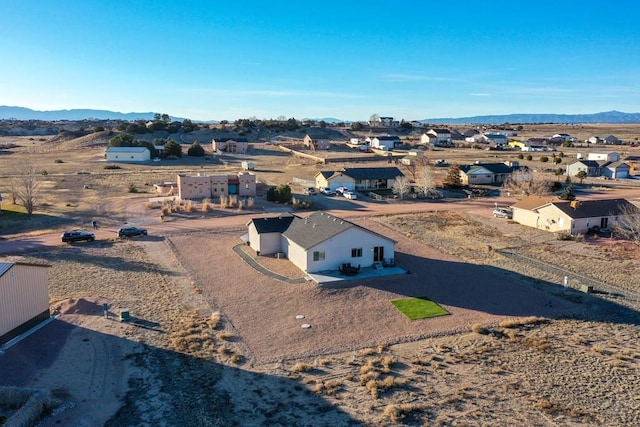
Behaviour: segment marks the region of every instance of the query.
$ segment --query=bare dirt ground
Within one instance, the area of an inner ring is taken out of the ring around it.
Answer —
[[[225,425],[571,425],[640,426],[640,375],[638,247],[606,241],[560,242],[548,234],[489,217],[493,200],[472,200],[460,205],[443,203],[421,212],[399,211],[392,205],[355,205],[335,213],[398,240],[396,262],[411,271],[410,275],[324,288],[307,283],[286,284],[254,272],[231,250],[244,230],[245,216],[214,216],[190,220],[179,216],[165,223],[150,224],[150,237],[128,241],[113,240],[113,230],[129,217],[152,217],[157,212],[137,203],[141,195],[125,193],[130,181],[146,192],[149,183],[172,178],[181,166],[138,170],[134,167],[105,174],[91,143],[60,165],[53,160],[70,151],[51,151],[43,159],[61,170],[49,172],[48,185],[54,195],[44,208],[52,218],[69,217],[65,222],[52,222],[48,232],[75,224],[87,224],[96,214],[103,225],[96,243],[67,246],[38,245],[7,259],[49,263],[51,308],[60,317],[0,356],[0,384],[51,389],[57,401],[42,425]],[[387,302],[404,295],[428,296],[452,313],[448,316],[409,322]],[[264,165],[270,183],[289,182],[291,176],[313,176],[319,166],[290,161]],[[269,269],[290,277],[301,276],[287,260],[257,257]],[[575,290],[585,278],[595,281],[597,293],[587,295]],[[116,318],[122,308],[129,309],[134,321],[123,323]],[[102,303],[108,303],[111,319],[103,318]],[[564,274],[572,275],[568,288],[561,285]],[[89,175],[74,173],[94,166]],[[204,165],[205,172],[220,167]],[[0,406],[0,415],[11,410]],[[301,322],[313,325],[302,330]]]
[[[399,240],[397,262],[412,271],[411,275],[365,283],[356,281],[337,287],[322,288],[312,284],[287,284],[265,277],[250,268],[231,250],[243,230],[237,227],[209,232],[179,233],[170,237],[59,248],[30,255],[23,259],[49,262],[52,307],[62,314],[55,323],[68,331],[46,370],[23,369],[18,384],[52,388],[63,403],[49,422],[119,425],[228,425],[250,419],[257,425],[389,425],[520,424],[531,425],[638,425],[638,365],[640,358],[637,311],[617,302],[566,289],[544,277],[538,278],[536,266],[493,266],[501,261],[500,253],[477,250],[488,242],[499,250],[501,241],[526,247],[531,240],[545,241],[544,234],[512,236],[501,227],[515,225],[488,217],[482,226],[464,214],[440,212],[361,219],[357,222]],[[387,302],[400,295],[429,296],[451,312],[450,316],[410,322]],[[127,324],[102,318],[101,303],[108,302],[112,316],[127,307],[136,320]],[[578,269],[593,262],[587,254],[607,248],[578,242],[572,251],[587,251],[572,266]],[[280,274],[293,274],[289,261],[264,258],[264,265]],[[91,399],[103,399],[114,404],[96,407]],[[29,348],[32,336],[14,349]],[[434,246],[426,246],[420,236],[428,236]],[[0,376],[6,384],[10,376],[5,369]],[[300,322],[311,323],[312,329],[301,329]],[[118,359],[124,364],[108,368]],[[92,357],[78,359],[78,352]]]

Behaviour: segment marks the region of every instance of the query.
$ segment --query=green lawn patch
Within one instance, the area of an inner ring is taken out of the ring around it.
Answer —
[[[411,320],[421,319],[441,316],[450,314],[450,313],[434,302],[427,298],[421,297],[412,297],[408,298],[400,299],[390,301],[396,308]]]

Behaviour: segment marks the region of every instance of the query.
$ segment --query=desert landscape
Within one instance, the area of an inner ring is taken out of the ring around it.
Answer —
[[[491,216],[494,203],[509,203],[505,198],[377,202],[365,199],[334,213],[396,241],[396,263],[411,274],[320,285],[304,280],[304,274],[288,260],[258,255],[246,245],[239,248],[268,270],[291,279],[288,283],[256,270],[235,252],[249,219],[280,208],[257,197],[254,210],[179,211],[160,219],[160,210],[148,203],[153,183],[175,180],[175,174],[235,170],[242,159],[188,159],[151,165],[126,164],[117,170],[103,170],[104,136],[50,142],[22,139],[18,148],[0,156],[0,175],[9,176],[10,164],[36,155],[43,174],[44,197],[29,224],[5,213],[0,219],[0,245],[31,238],[43,241],[41,246],[4,255],[2,259],[47,264],[53,321],[0,355],[0,384],[9,393],[47,389],[49,408],[39,425],[270,425],[515,425],[640,425],[640,343],[637,338],[640,321],[640,247],[625,240],[594,237],[564,241],[548,233]],[[256,148],[257,176],[263,187],[309,178],[326,167],[261,146]],[[406,296],[430,297],[451,314],[422,320],[408,320],[388,302]],[[516,153],[447,148],[429,153],[430,159],[445,158],[449,163],[493,159],[515,159]],[[100,224],[95,243],[62,246],[58,239],[63,228],[86,227],[95,218]],[[626,182],[601,182],[591,178],[581,191],[629,195],[640,202],[640,187]],[[570,130],[580,136],[610,131],[631,141],[639,128],[593,126]],[[137,239],[114,239],[116,229],[125,222],[146,225],[150,236]],[[559,131],[550,124],[526,127],[522,134],[539,136]],[[125,308],[131,311],[132,322],[119,322],[118,313]],[[0,415],[10,417],[17,408],[0,405]],[[579,291],[586,282],[595,286],[593,294]],[[7,187],[2,186],[4,211],[8,207]],[[566,148],[567,157],[585,148]],[[624,146],[626,155],[639,149]],[[103,314],[103,304],[108,304],[108,319]],[[541,169],[534,158],[530,168]]]

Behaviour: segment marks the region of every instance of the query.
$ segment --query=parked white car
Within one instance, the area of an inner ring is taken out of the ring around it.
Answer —
[[[344,192],[349,191],[346,187],[340,186],[341,187],[337,187],[335,191],[338,194],[343,195]]]
[[[353,192],[348,190],[343,192],[343,196],[348,199],[357,199],[357,195]]]

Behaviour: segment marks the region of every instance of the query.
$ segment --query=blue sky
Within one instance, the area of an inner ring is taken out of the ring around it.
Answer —
[[[200,120],[291,117],[300,118],[334,117],[346,120],[367,120],[373,113],[413,121],[427,118],[519,113],[592,113],[611,110],[640,113],[640,2],[632,0],[443,1],[336,1],[308,2],[286,1],[186,1],[2,0],[0,6],[0,105],[21,106],[39,110],[89,108],[128,112],[157,112]]]

